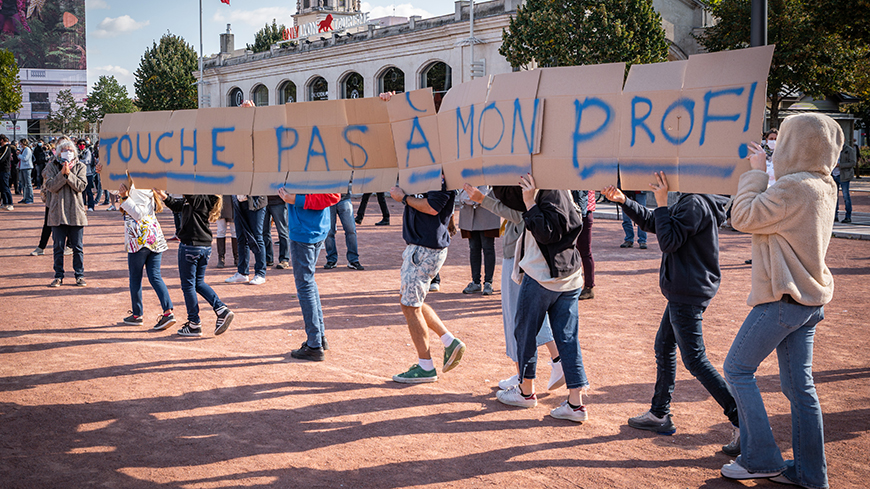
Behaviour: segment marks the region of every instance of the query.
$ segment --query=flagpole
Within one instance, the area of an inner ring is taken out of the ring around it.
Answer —
[[[199,0],[199,38],[200,42],[199,71],[199,80],[197,84],[197,108],[201,108],[202,96],[203,70],[203,48],[202,13],[202,0]]]

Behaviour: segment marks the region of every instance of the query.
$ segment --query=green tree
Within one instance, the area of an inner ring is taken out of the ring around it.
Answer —
[[[136,103],[141,110],[146,111],[192,109],[198,108],[196,80],[194,73],[198,70],[196,53],[193,47],[187,44],[182,37],[168,33],[161,37],[159,44],[155,42],[152,48],[147,49],[141,58],[139,66],[135,72],[134,88],[138,99]]]
[[[807,0],[768,0],[768,42],[776,45],[768,80],[767,97],[769,103],[771,127],[778,127],[780,104],[784,98],[802,93],[815,97],[822,97],[854,87],[856,62],[860,59],[862,49],[855,49],[837,33],[822,29],[814,22],[811,11],[806,8]],[[698,39],[710,52],[748,47],[750,36],[750,14],[751,0],[719,0],[712,7],[711,11],[718,20],[716,25],[707,29]]]
[[[835,0],[805,0],[806,7],[809,12],[814,23],[823,29],[840,34],[845,39],[866,44],[870,43],[870,0],[855,0],[851,1]]]
[[[88,122],[99,125],[105,115],[111,113],[127,113],[137,111],[133,101],[129,98],[126,87],[122,85],[116,80],[114,76],[108,76],[102,75],[98,80],[93,87],[87,99],[84,111],[84,116]]]
[[[16,113],[22,106],[22,89],[20,83],[18,65],[14,56],[10,51],[4,49],[0,49],[0,114]]]
[[[71,90],[67,89],[59,92],[56,101],[59,108],[51,113],[46,120],[50,131],[64,135],[80,134],[86,130],[86,124],[83,108],[79,106],[72,95]]]
[[[285,28],[285,24],[278,26],[274,18],[271,25],[267,24],[255,34],[255,41],[253,45],[247,44],[247,49],[256,53],[261,52],[268,51],[271,45],[283,40],[281,34]]]
[[[623,62],[628,64],[661,62],[667,60],[668,46],[660,15],[654,11],[651,0],[528,0],[511,19],[507,30],[503,30],[503,43],[499,51],[514,68],[528,66],[535,60],[539,66],[563,66]]]

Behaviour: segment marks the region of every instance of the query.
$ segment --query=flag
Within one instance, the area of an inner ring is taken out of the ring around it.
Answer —
[[[221,2],[226,4],[229,5],[230,5],[230,0],[221,0]]]

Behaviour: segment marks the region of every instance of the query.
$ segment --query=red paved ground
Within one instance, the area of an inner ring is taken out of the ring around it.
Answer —
[[[36,244],[43,207],[19,206],[0,217],[0,487],[139,487],[206,488],[229,487],[738,487],[742,484],[721,479],[717,469],[730,460],[718,448],[728,439],[728,423],[711,397],[680,367],[673,406],[678,432],[669,438],[626,427],[625,419],[647,409],[655,373],[652,343],[664,301],[656,286],[659,254],[653,238],[650,251],[618,249],[622,234],[617,221],[595,222],[596,300],[581,302],[583,356],[593,388],[588,398],[591,420],[581,426],[545,415],[563,400],[566,392],[542,393],[537,409],[511,409],[495,401],[495,382],[511,374],[511,364],[505,355],[498,294],[490,298],[459,293],[469,279],[466,241],[454,240],[443,274],[443,289],[428,300],[452,331],[469,345],[461,365],[434,384],[404,387],[389,380],[416,360],[398,305],[398,271],[402,246],[397,204],[392,227],[373,227],[379,216],[374,205],[359,232],[363,272],[342,268],[317,272],[331,348],[326,362],[315,364],[291,360],[287,353],[305,339],[291,272],[270,269],[265,286],[222,284],[232,270],[208,270],[208,280],[238,316],[226,335],[193,340],[117,323],[130,308],[120,215],[98,208],[85,234],[87,288],[46,288],[52,277],[50,257],[26,257]],[[870,446],[870,341],[867,334],[870,248],[868,241],[833,240],[827,261],[836,277],[836,294],[816,335],[815,376],[824,414],[831,487],[863,487],[870,476],[866,457]],[[732,232],[721,233],[723,286],[704,317],[708,354],[718,369],[747,311],[749,237]],[[761,364],[759,379],[777,439],[785,454],[790,455],[790,418],[773,357]],[[163,271],[178,313],[184,312],[173,247],[164,257]],[[156,298],[146,284],[145,303],[148,322],[159,312]],[[744,486],[779,487],[764,481]],[[435,356],[443,351],[433,336]]]

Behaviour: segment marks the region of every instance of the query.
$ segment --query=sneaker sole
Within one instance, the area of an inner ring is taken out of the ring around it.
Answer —
[[[497,400],[501,403],[506,405],[518,407],[523,408],[532,408],[537,406],[537,400],[533,403],[524,403],[521,401],[515,401],[504,399],[496,395]]]
[[[580,423],[586,422],[588,419],[588,413],[582,417],[554,414],[551,413],[550,416],[557,419],[569,420],[570,421]]]
[[[143,322],[133,322],[123,321],[123,324],[127,325],[136,326],[141,326],[145,323]]]
[[[653,427],[646,427],[642,426],[634,425],[630,422],[627,424],[632,428],[641,430],[654,432],[661,435],[669,436],[673,435],[676,431],[676,427],[669,429],[665,429]]]
[[[433,383],[438,381],[438,376],[430,377],[408,378],[402,377],[398,375],[394,375],[392,378],[394,382],[406,384],[412,384]]]
[[[323,357],[314,357],[299,355],[300,356],[295,355],[291,352],[290,356],[295,359],[310,361],[320,362],[325,361],[325,356]]]
[[[154,331],[162,331],[169,328],[177,323],[177,320],[174,319],[169,322],[165,323],[164,325],[160,326],[155,325],[152,329]]]
[[[722,451],[722,452],[731,457],[736,457],[740,455],[741,453],[741,449],[739,448],[735,450],[726,450],[725,446],[723,446]]]
[[[462,358],[466,349],[466,345],[463,343],[460,347],[455,349],[443,367],[442,371],[446,373],[454,368],[458,365]]]
[[[177,333],[179,336],[188,337],[202,337],[202,332],[196,333],[184,333],[181,332]]]
[[[553,390],[558,389],[565,385],[566,383],[565,379],[563,374],[562,378],[552,385],[548,386],[548,390]]]
[[[223,324],[215,330],[215,335],[219,335],[225,332],[229,327],[234,317],[234,313],[230,310]]]

